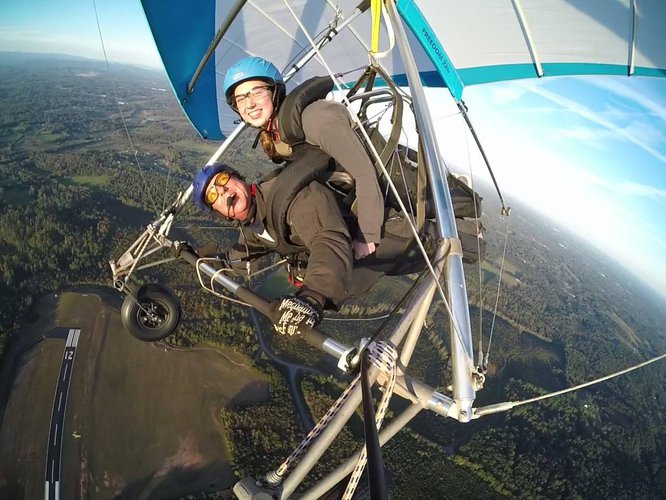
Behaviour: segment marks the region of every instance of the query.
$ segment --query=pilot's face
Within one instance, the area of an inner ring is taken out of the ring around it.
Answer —
[[[216,198],[210,206],[215,210],[222,215],[236,220],[243,221],[247,219],[252,204],[250,186],[241,180],[234,176],[229,176],[227,182],[220,186],[220,176],[224,176],[227,172],[222,172],[211,179],[206,189],[206,199]],[[217,196],[212,192],[214,190],[217,194]]]

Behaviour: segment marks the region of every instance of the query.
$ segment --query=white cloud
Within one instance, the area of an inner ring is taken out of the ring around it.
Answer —
[[[639,126],[635,124],[630,126],[621,125],[610,119],[607,114],[600,113],[578,102],[546,89],[542,86],[529,85],[530,90],[544,98],[564,108],[569,112],[574,113],[584,118],[589,121],[605,128],[639,147],[661,161],[666,163],[666,154],[658,150],[652,143],[652,137],[663,137],[655,127],[648,125]],[[647,140],[641,131],[647,131]],[[653,108],[660,108],[654,102]],[[647,104],[652,101],[646,101]]]
[[[602,77],[592,79],[579,79],[586,83],[608,91],[623,100],[628,101],[646,110],[660,120],[666,121],[666,106],[663,105],[656,101],[644,92],[639,92],[636,88],[633,80],[641,77],[636,77],[625,79]]]
[[[629,195],[643,196],[656,199],[666,199],[666,190],[644,184],[632,183],[628,182],[626,183],[620,183],[615,185],[617,191]]]
[[[513,86],[498,86],[494,87],[489,90],[489,97],[492,102],[499,105],[505,105],[519,100],[524,96],[527,91],[525,87],[517,85]]]
[[[575,126],[577,127],[563,128],[559,129],[555,127],[549,135],[552,139],[556,140],[561,138],[574,139],[578,141],[583,141],[586,145],[595,147],[599,149],[606,149],[608,139],[614,138],[614,133],[606,129],[602,129],[595,127]]]
[[[633,138],[634,143],[639,142],[651,147],[656,148],[666,143],[666,138],[665,131],[666,123],[662,124],[662,126],[657,126],[653,123],[635,120],[624,127],[625,136]]]

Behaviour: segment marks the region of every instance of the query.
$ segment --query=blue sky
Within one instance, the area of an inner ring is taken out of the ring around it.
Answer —
[[[565,224],[631,269],[662,296],[666,298],[666,78],[568,77],[500,83],[466,88],[464,98],[509,204],[512,198],[521,198]],[[92,0],[71,0],[56,2],[42,0],[0,1],[0,50],[73,54],[98,59],[103,57]],[[162,68],[138,0],[96,0],[108,60]],[[473,148],[466,147],[470,140],[460,123],[452,122],[451,115],[455,110],[445,104],[446,99],[435,92],[433,97],[440,105],[431,107],[440,135],[441,150],[458,171],[471,168],[475,176],[484,176],[485,169]]]
[[[0,50],[11,51],[72,54],[97,59],[104,59],[97,27],[93,0],[5,0],[0,3]],[[110,61],[126,62],[158,68],[162,67],[151,37],[139,0],[95,0],[107,55]]]
[[[666,79],[597,76],[557,78],[534,81],[530,80],[468,88],[468,98],[473,104],[474,120],[487,152],[493,159],[494,169],[499,178],[511,179],[504,187],[508,193],[527,201],[566,225],[627,266],[662,295],[666,297]]]

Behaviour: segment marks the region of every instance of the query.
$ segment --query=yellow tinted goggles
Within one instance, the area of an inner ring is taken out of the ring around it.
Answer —
[[[222,187],[226,186],[229,181],[230,177],[230,172],[222,171],[216,175],[213,179],[213,183],[206,193],[205,199],[208,204],[212,206],[218,198],[219,194],[216,187]]]

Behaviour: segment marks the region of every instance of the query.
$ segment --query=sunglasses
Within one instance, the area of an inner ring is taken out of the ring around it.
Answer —
[[[213,185],[207,190],[205,198],[207,203],[211,206],[215,203],[219,196],[217,189],[217,187],[223,187],[227,185],[231,177],[229,172],[223,171],[216,175],[213,179]]]

